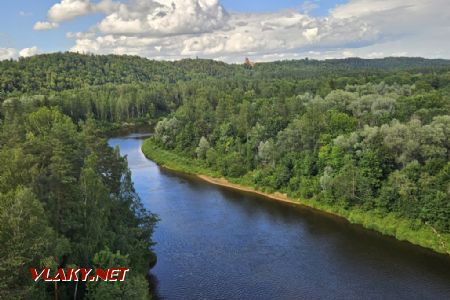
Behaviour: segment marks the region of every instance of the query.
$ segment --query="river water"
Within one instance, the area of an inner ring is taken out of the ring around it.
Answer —
[[[450,299],[450,258],[426,250],[352,225],[341,219],[311,210],[280,203],[247,193],[234,191],[208,184],[192,177],[161,169],[153,162],[145,158],[140,149],[143,136],[135,135],[110,139],[110,145],[120,147],[122,155],[127,155],[136,190],[147,208],[162,218],[154,234],[155,248],[159,261],[151,271],[156,299],[366,299]]]

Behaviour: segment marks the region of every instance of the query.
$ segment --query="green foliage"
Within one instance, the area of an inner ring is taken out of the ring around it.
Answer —
[[[29,274],[28,268],[32,266],[38,267],[43,259],[54,254],[61,255],[63,251],[67,251],[67,241],[58,238],[54,230],[50,227],[42,205],[30,189],[20,186],[15,189],[5,194],[0,194],[0,233],[0,242],[2,246],[0,249],[0,288],[2,291],[2,296],[12,299],[30,298],[36,292],[33,287],[31,278]]]
[[[208,141],[205,137],[201,136],[203,137],[200,139],[198,147],[196,149],[196,153],[198,158],[201,159],[205,159],[206,157],[206,155],[210,147],[210,145]]]
[[[64,267],[69,264],[85,267],[93,266],[95,254],[106,247],[130,256],[125,267],[133,268],[135,276],[126,288],[140,293],[145,289],[145,278],[148,264],[155,258],[151,250],[153,243],[151,239],[156,217],[145,210],[133,187],[125,158],[120,157],[118,151],[110,148],[99,132],[94,120],[90,119],[78,126],[74,124],[70,118],[56,109],[43,107],[31,112],[11,111],[5,116],[9,123],[0,124],[0,163],[4,166],[0,170],[0,241],[2,245],[0,252],[0,272],[2,293],[18,298],[49,297],[46,284],[35,284],[30,281],[29,268],[51,264],[53,269],[60,265]],[[61,297],[73,295],[73,287],[64,285],[58,289]]]
[[[204,174],[213,171],[215,175],[226,177],[234,182],[244,182],[265,191],[280,191],[295,197],[314,200],[336,212],[348,211],[379,212],[381,217],[392,214],[409,224],[411,232],[423,227],[429,235],[432,227],[437,237],[450,233],[449,181],[443,171],[450,158],[450,101],[448,68],[432,74],[398,73],[384,64],[388,60],[369,62],[359,60],[318,62],[282,62],[256,65],[251,71],[256,78],[251,79],[247,88],[238,92],[229,89],[232,99],[214,88],[215,96],[204,97],[206,86],[192,91],[198,98],[188,98],[172,113],[160,122],[151,143],[163,157],[169,157],[160,149],[175,150],[173,159],[177,168],[185,171]],[[306,89],[296,70],[301,65],[307,67],[305,72],[311,72],[315,65],[315,75],[308,79],[311,86]],[[345,67],[345,71],[340,70],[342,78],[331,78],[317,73],[325,67]],[[406,233],[402,236],[427,246],[431,245]],[[357,75],[363,68],[371,75],[362,78]],[[262,79],[257,77],[262,69],[268,72]],[[268,80],[274,73],[277,69],[278,80]],[[441,246],[434,249],[443,252],[450,246]],[[286,76],[293,73],[297,75],[296,80]],[[154,159],[154,151],[147,154]],[[181,158],[189,159],[187,165]],[[400,61],[390,60],[395,65]],[[172,166],[167,158],[166,165]]]
[[[131,299],[146,300],[151,299],[148,290],[148,284],[143,276],[134,273],[132,269],[127,273],[124,281],[108,282],[100,281],[94,282],[90,282],[87,284],[88,294],[88,299],[102,300],[115,299]],[[127,255],[121,255],[120,252],[113,253],[108,249],[99,252],[94,256],[93,261],[95,267],[103,269],[110,268],[116,268],[122,266],[126,266],[131,265]]]
[[[107,250],[109,258],[126,259],[133,271],[130,281],[123,285],[101,284],[88,288],[88,296],[95,299],[120,298],[124,295],[138,299],[146,296],[146,287],[143,276],[149,264],[155,262],[151,238],[156,218],[145,210],[134,190],[126,160],[100,136],[99,124],[111,128],[122,124],[142,122],[156,124],[154,137],[143,144],[143,152],[158,163],[180,171],[226,178],[233,182],[269,192],[283,192],[316,208],[338,214],[367,227],[443,252],[450,252],[450,61],[407,58],[284,61],[256,64],[253,68],[200,59],[171,62],[155,61],[129,56],[103,56],[60,53],[0,62],[0,194],[1,224],[0,234],[1,244],[0,289],[15,298],[44,298],[50,294],[44,285],[31,288],[22,273],[6,274],[5,269],[40,264],[60,264],[63,255],[69,264],[92,266],[95,255]],[[72,296],[71,287],[61,288],[61,293]],[[23,246],[23,238],[29,239],[29,248]]]

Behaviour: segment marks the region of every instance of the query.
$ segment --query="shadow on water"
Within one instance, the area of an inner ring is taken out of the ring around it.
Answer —
[[[153,274],[152,275],[151,270],[147,275],[147,280],[149,284],[149,291],[152,296],[152,300],[163,300],[166,299],[159,294],[158,284],[159,286],[159,281],[157,277]]]
[[[162,175],[178,180],[182,184],[188,184],[193,191],[201,191],[205,189],[205,185],[209,185],[211,189],[218,190],[223,197],[228,203],[238,207],[245,213],[248,218],[252,218],[256,215],[263,213],[269,216],[273,222],[279,221],[288,227],[300,222],[310,236],[316,238],[326,238],[328,243],[332,240],[332,245],[328,250],[340,255],[342,260],[351,263],[370,261],[377,262],[379,268],[385,268],[388,272],[392,267],[392,261],[397,265],[412,264],[417,268],[450,278],[450,256],[437,253],[431,250],[404,241],[400,241],[394,238],[366,228],[358,224],[352,224],[343,218],[305,206],[301,206],[280,202],[267,197],[249,192],[235,190],[225,187],[212,185],[193,175],[173,171],[162,167],[158,167]],[[387,259],[389,263],[383,264]]]
[[[139,151],[140,142],[134,139],[143,137],[134,135],[124,139],[114,139],[113,144],[121,146],[122,155],[128,155],[137,191],[149,209],[160,216],[161,220],[154,234],[158,263],[151,271],[149,280],[154,299],[450,299],[450,257],[434,253],[430,250],[409,244],[350,223],[344,219],[309,208],[278,202],[262,196],[209,184],[196,177],[157,167],[153,162],[146,160]]]
[[[270,198],[248,192],[233,190],[227,187],[215,186],[228,201],[240,206],[245,210],[250,218],[261,210],[273,219],[278,219],[287,225],[291,225],[301,222],[311,236],[332,238],[334,243],[336,253],[345,255],[351,253],[351,256],[346,256],[352,260],[356,260],[355,253],[360,254],[366,258],[369,256],[388,255],[393,256],[396,260],[413,261],[420,266],[436,270],[440,270],[444,273],[450,274],[450,256],[437,253],[429,249],[418,246],[405,241],[400,241],[391,236],[384,235],[376,231],[364,228],[362,225],[354,224],[343,218],[305,206],[299,206],[274,200]],[[200,178],[190,178],[193,185],[199,185],[203,184]],[[383,245],[382,251],[376,251],[379,245]],[[358,250],[370,249],[374,252],[357,251]]]
[[[378,244],[377,242],[387,243],[385,246],[392,250],[397,249],[407,250],[408,253],[414,255],[425,255],[436,258],[438,261],[445,260],[450,263],[450,256],[437,253],[431,250],[410,243],[406,241],[400,241],[394,238],[366,228],[358,224],[353,224],[344,218],[306,206],[298,205],[277,201],[273,199],[249,192],[236,190],[231,188],[220,186],[216,186],[208,183],[194,175],[174,171],[158,166],[161,174],[179,181],[180,184],[187,184],[194,190],[203,190],[207,184],[213,189],[218,190],[228,202],[241,208],[251,217],[260,212],[266,213],[273,218],[282,220],[286,223],[297,223],[301,221],[312,235],[326,235],[335,234],[340,231],[350,233],[348,236],[354,235],[356,240],[360,241],[357,245],[363,242]]]
[[[129,126],[125,126],[120,128],[114,129],[108,132],[108,136],[111,138],[118,138],[122,139],[133,138],[138,138],[142,139],[148,136],[150,136],[154,129],[154,125],[144,124],[134,125],[130,124]]]

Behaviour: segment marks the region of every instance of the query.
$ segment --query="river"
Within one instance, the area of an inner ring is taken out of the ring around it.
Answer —
[[[450,299],[450,258],[350,224],[344,220],[308,209],[275,202],[256,195],[231,190],[211,185],[193,177],[161,169],[153,162],[145,158],[140,149],[143,137],[137,134],[110,139],[110,145],[119,146],[122,155],[127,155],[135,187],[146,208],[159,215],[161,219],[154,234],[155,248],[159,261],[151,271],[155,294],[157,299],[329,299]]]

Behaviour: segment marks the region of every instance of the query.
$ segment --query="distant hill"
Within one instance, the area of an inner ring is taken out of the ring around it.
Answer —
[[[28,58],[22,58],[16,61],[10,60],[0,62],[0,97],[13,93],[26,93],[49,90],[59,91],[70,89],[101,85],[109,83],[116,84],[155,82],[171,83],[208,77],[219,78],[239,78],[243,80],[251,78],[274,79],[305,79],[313,77],[324,77],[381,74],[388,72],[414,71],[419,72],[437,72],[450,69],[450,60],[398,57],[400,58],[368,59],[353,58],[325,60],[321,61],[308,59],[279,61],[264,63],[258,63],[252,68],[245,68],[244,64],[229,64],[212,60],[198,59],[186,59],[173,62],[152,60],[135,56],[99,55],[86,55],[68,52],[38,55]]]

